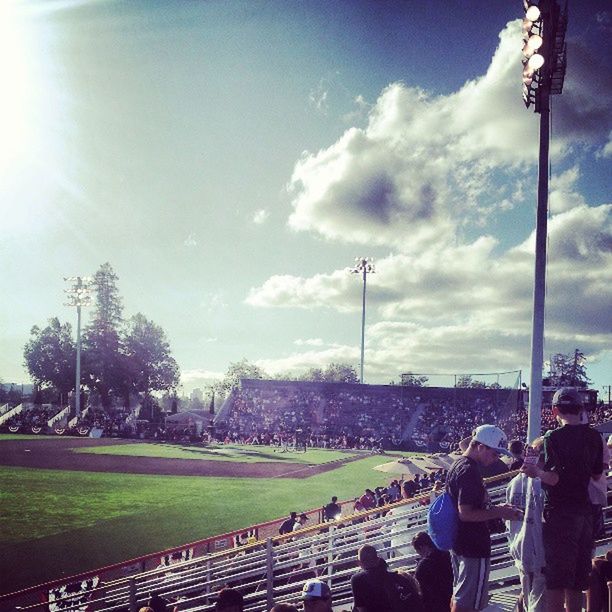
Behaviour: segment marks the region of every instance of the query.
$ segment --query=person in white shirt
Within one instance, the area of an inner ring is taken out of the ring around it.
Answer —
[[[509,549],[519,573],[521,585],[523,608],[526,612],[543,612],[545,608],[545,594],[546,586],[544,574],[545,560],[542,529],[544,499],[541,480],[537,478],[529,478],[524,473],[520,473],[509,482],[506,491],[506,502],[521,509],[524,513],[523,519],[507,521]],[[536,461],[542,468],[544,464],[543,447],[543,439],[538,437],[527,451],[526,461]]]

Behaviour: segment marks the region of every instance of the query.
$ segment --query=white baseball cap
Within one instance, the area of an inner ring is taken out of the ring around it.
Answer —
[[[479,426],[475,429],[473,434],[472,439],[502,454],[513,457],[512,453],[507,448],[507,438],[503,431],[496,426],[488,424]]]

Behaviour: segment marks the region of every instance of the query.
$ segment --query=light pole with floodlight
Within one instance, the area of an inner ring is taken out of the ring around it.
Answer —
[[[556,0],[523,0],[525,15],[523,21],[523,100],[527,108],[533,103],[535,112],[540,114],[538,184],[537,201],[532,336],[527,441],[531,442],[541,434],[542,377],[544,342],[544,331],[548,197],[548,174],[550,131],[550,96],[562,93],[566,67],[566,54],[565,35],[567,27],[567,2],[562,10]]]
[[[360,378],[360,383],[363,384],[364,376],[364,357],[365,335],[365,321],[366,299],[366,284],[367,274],[375,272],[375,269],[372,258],[360,257],[355,257],[355,265],[353,268],[349,268],[349,272],[362,275],[363,282],[362,305],[361,345]]]
[[[81,307],[91,305],[91,287],[92,279],[89,277],[69,277],[63,279],[72,283],[71,287],[64,290],[68,297],[68,302],[64,305],[77,308],[77,330],[76,353],[75,397],[75,415],[78,419],[80,415],[80,387],[81,375],[80,371],[81,359]]]

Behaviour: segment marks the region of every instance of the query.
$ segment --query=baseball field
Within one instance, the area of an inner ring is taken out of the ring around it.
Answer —
[[[390,476],[371,469],[387,458],[358,452],[314,449],[303,453],[282,453],[267,447],[245,446],[183,446],[122,440],[0,435],[0,506],[2,514],[0,537],[0,573],[3,593],[170,548],[281,517],[293,510],[298,512],[322,507],[333,494],[344,500],[360,495],[364,489],[386,483]]]

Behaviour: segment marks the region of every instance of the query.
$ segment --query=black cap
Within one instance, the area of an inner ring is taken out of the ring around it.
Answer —
[[[555,406],[571,406],[573,407],[578,406],[582,406],[582,401],[580,396],[576,390],[571,388],[566,387],[557,390],[553,396],[552,405]]]

